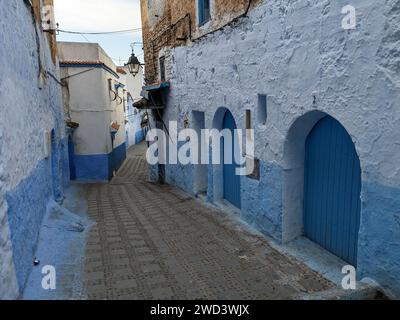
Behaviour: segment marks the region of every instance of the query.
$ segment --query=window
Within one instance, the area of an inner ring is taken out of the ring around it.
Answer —
[[[266,125],[267,119],[267,96],[263,94],[259,94],[258,97],[258,123],[261,125]]]
[[[165,63],[165,57],[161,57],[159,60],[160,66],[160,79],[161,81],[165,81],[166,80]]]
[[[251,120],[251,110],[246,110],[246,129],[248,130],[252,129]]]
[[[199,24],[200,26],[203,25],[210,20],[211,16],[210,4],[210,0],[198,0],[198,4],[199,8],[198,7],[199,20]]]

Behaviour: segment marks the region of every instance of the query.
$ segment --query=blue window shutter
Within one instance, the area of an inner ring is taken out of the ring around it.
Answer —
[[[198,0],[198,7],[199,21],[199,25],[202,25],[206,23],[206,22],[210,20],[211,14],[210,4],[210,0]]]
[[[199,17],[199,23],[201,26],[204,22],[204,0],[198,0],[198,4],[199,8],[198,7]]]

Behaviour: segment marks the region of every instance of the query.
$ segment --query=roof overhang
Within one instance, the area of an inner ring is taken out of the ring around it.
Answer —
[[[138,109],[161,109],[165,108],[166,104],[166,99],[167,93],[170,87],[170,82],[160,82],[162,83],[146,86],[144,86],[141,92],[141,96],[145,99],[140,100],[140,104],[141,108],[139,107]]]
[[[120,77],[117,72],[110,67],[108,66],[104,63],[100,61],[61,61],[59,64],[60,68],[99,68],[104,70],[108,72],[118,79],[120,78]]]
[[[170,83],[168,82],[161,82],[161,83],[153,85],[148,86],[144,86],[143,89],[144,91],[153,92],[165,89],[169,89],[170,87]]]
[[[163,106],[158,106],[151,103],[152,102],[145,98],[142,98],[142,99],[134,103],[133,105],[136,109],[143,110],[159,109],[163,109],[165,107]]]

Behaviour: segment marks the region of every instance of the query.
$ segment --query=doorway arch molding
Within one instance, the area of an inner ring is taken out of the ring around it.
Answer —
[[[210,142],[208,142],[209,150],[209,157],[210,161],[208,165],[208,188],[207,197],[209,202],[215,203],[222,202],[224,198],[223,175],[223,164],[212,164],[211,160],[212,154],[212,147]],[[238,118],[234,111],[226,107],[222,106],[217,108],[212,119],[211,124],[211,129],[223,130],[223,123],[226,112],[230,112],[235,120],[237,126],[238,124]]]
[[[325,112],[317,110],[313,110],[302,115],[294,120],[290,127],[284,140],[283,153],[283,173],[282,208],[283,212],[282,219],[282,242],[287,243],[303,235],[304,233],[303,218],[304,212],[304,184],[305,162],[305,147],[308,136],[318,122],[324,117],[329,116],[336,120],[349,132],[340,120],[333,116]],[[352,136],[349,134],[355,146],[357,151],[357,146]],[[357,154],[361,162],[359,154]]]

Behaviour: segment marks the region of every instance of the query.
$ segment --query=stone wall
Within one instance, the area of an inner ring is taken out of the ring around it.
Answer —
[[[210,22],[203,26],[199,27],[197,10],[198,4],[198,0],[191,0],[187,1],[175,0],[168,1],[162,0],[141,0],[142,22],[144,46],[146,69],[146,84],[153,84],[159,81],[159,63],[160,51],[165,48],[190,45],[195,40],[215,30],[229,22],[240,15],[244,14],[249,7],[259,3],[261,0],[211,0],[212,16]]]
[[[58,71],[49,39],[53,39],[54,35],[42,33],[39,23],[38,1],[34,1],[35,8],[34,15],[28,1],[12,0],[0,2],[0,69],[2,75],[0,79],[0,231],[0,299],[16,298],[23,289],[32,264],[39,230],[46,208],[47,203],[51,198],[62,196],[63,185],[67,182],[65,165],[69,162],[65,159],[66,141],[61,98],[61,90],[58,80]],[[52,149],[48,157],[44,151],[45,132],[53,133]]]
[[[338,120],[346,129],[352,138],[361,162],[362,176],[361,199],[362,203],[358,250],[358,277],[372,277],[393,293],[400,295],[400,202],[400,129],[400,48],[398,34],[400,10],[400,0],[356,0],[352,2],[357,14],[357,27],[353,30],[343,30],[341,9],[349,3],[343,0],[307,1],[280,0],[261,4],[250,11],[249,16],[205,37],[191,45],[171,48],[173,71],[168,105],[163,121],[177,120],[181,130],[184,126],[183,119],[187,114],[193,127],[192,111],[205,112],[206,128],[214,128],[217,111],[223,106],[231,111],[239,128],[245,129],[245,109],[251,110],[255,133],[255,155],[260,161],[260,181],[242,177],[241,189],[242,204],[241,217],[257,229],[281,242],[286,242],[302,235],[302,224],[304,145],[307,135],[319,119],[327,114]],[[192,193],[192,166],[166,166],[166,180]],[[221,176],[218,168],[208,167],[208,200],[217,202],[221,196],[220,183]],[[260,94],[267,96],[267,122],[259,121],[257,114],[258,98]]]

